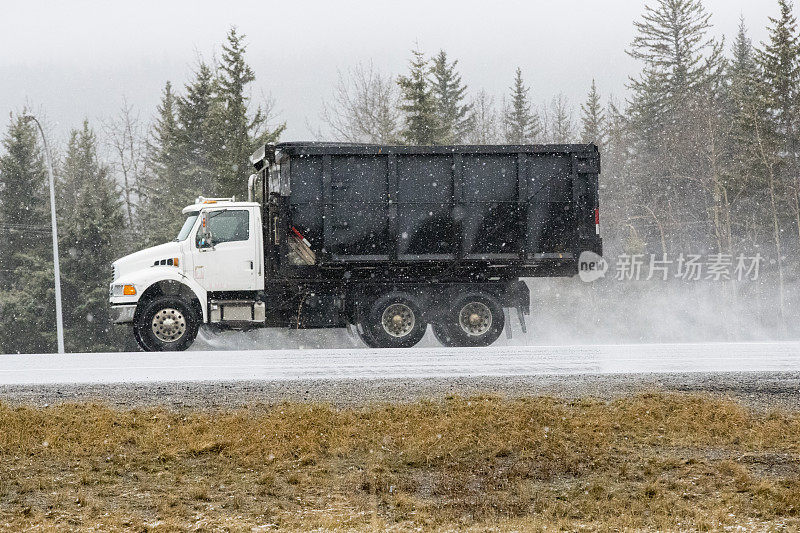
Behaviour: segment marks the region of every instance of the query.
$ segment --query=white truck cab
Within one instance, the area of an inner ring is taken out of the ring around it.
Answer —
[[[263,239],[260,204],[253,202],[238,202],[233,198],[209,198],[199,197],[194,204],[184,208],[185,223],[174,241],[133,253],[114,262],[110,296],[112,319],[115,323],[133,323],[137,341],[148,349],[160,350],[183,349],[194,340],[200,322],[208,322],[210,315],[208,293],[231,293],[264,290]],[[252,305],[247,309],[249,316],[244,318],[252,319]]]

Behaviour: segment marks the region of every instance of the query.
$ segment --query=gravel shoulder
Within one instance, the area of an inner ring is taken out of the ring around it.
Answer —
[[[611,399],[648,392],[708,393],[733,399],[758,410],[781,409],[800,410],[800,372],[748,372],[742,373],[629,374],[599,375],[550,375],[515,377],[489,377],[402,379],[361,379],[151,383],[72,385],[0,385],[0,402],[10,405],[41,406],[67,402],[96,402],[124,408],[161,406],[172,409],[219,409],[242,408],[286,402],[313,402],[329,404],[335,407],[346,407],[379,403],[400,403],[428,399],[434,400],[454,396],[495,395],[505,397],[551,396],[570,399],[587,398]]]

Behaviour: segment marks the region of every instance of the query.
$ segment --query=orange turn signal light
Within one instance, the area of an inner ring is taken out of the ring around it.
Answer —
[[[131,285],[124,285],[123,288],[123,295],[136,295],[136,291],[135,286]]]

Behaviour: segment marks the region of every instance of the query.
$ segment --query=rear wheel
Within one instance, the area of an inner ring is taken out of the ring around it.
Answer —
[[[373,347],[390,348],[405,348],[414,346],[422,339],[427,328],[427,323],[423,317],[422,309],[417,300],[413,295],[403,292],[394,292],[379,298],[369,306],[369,310],[361,324],[363,331],[360,335],[366,344]]]
[[[134,334],[141,347],[146,351],[182,351],[188,348],[196,338],[199,326],[199,320],[191,305],[180,297],[164,295],[156,297],[145,305],[134,324]]]
[[[445,346],[470,347],[488,346],[495,342],[502,333],[505,323],[505,317],[502,306],[494,297],[487,293],[480,292],[463,295],[455,298],[450,308],[437,318],[433,328],[436,339]]]

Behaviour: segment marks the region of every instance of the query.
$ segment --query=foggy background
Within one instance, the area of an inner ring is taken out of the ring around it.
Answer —
[[[288,123],[281,140],[313,139],[312,129],[319,127],[323,99],[330,97],[338,71],[371,60],[377,69],[387,74],[406,72],[411,49],[417,42],[429,56],[444,48],[458,64],[470,94],[482,88],[500,100],[512,83],[515,69],[519,65],[532,88],[531,99],[537,106],[563,91],[573,107],[581,104],[594,77],[601,94],[625,98],[628,77],[638,72],[637,62],[625,54],[634,36],[633,22],[643,13],[643,3],[635,0],[509,1],[342,1],[158,1],[116,2],[81,0],[63,2],[31,1],[4,1],[0,7],[0,130],[7,128],[9,113],[26,105],[46,116],[56,141],[65,141],[70,128],[88,118],[93,124],[118,112],[124,96],[146,122],[152,117],[167,79],[179,90],[190,77],[198,55],[211,60],[232,24],[248,36],[247,58],[256,75],[253,100],[273,95],[278,120]],[[778,14],[775,0],[708,0],[703,2],[712,16],[716,36],[726,36],[729,46],[742,15],[755,45],[765,39],[768,17]]]
[[[581,2],[402,2],[238,2],[232,6],[214,2],[15,2],[0,6],[0,125],[5,133],[0,156],[8,165],[0,180],[0,228],[20,245],[0,247],[0,298],[0,351],[53,351],[51,275],[44,191],[44,172],[37,132],[21,123],[19,114],[25,108],[43,119],[56,165],[60,239],[65,247],[63,282],[71,286],[67,342],[73,351],[119,350],[132,335],[105,325],[108,271],[95,269],[123,255],[172,238],[180,209],[199,193],[241,194],[257,132],[245,130],[241,147],[227,141],[237,138],[219,125],[239,124],[212,114],[192,123],[187,118],[207,100],[163,114],[167,80],[179,104],[196,79],[199,60],[216,67],[232,26],[247,36],[245,60],[256,80],[244,86],[249,99],[246,117],[267,102],[273,113],[270,131],[285,122],[280,141],[314,138],[325,125],[322,102],[332,103],[342,71],[349,91],[353,87],[352,67],[371,63],[395,92],[397,75],[408,74],[412,48],[420,48],[428,60],[444,49],[467,88],[463,103],[474,102],[482,89],[493,99],[494,131],[484,143],[597,142],[602,153],[601,222],[605,256],[612,265],[606,279],[590,284],[574,279],[529,279],[532,301],[527,334],[522,332],[514,312],[508,318],[513,336],[498,343],[535,344],[777,340],[800,335],[800,271],[796,258],[800,250],[800,149],[790,159],[782,140],[800,141],[777,120],[778,102],[795,102],[800,81],[786,88],[793,98],[764,102],[754,82],[772,99],[784,87],[754,59],[768,39],[769,17],[779,16],[778,0],[738,1],[702,0],[714,27],[696,29],[697,36],[726,40],[717,73],[679,81],[670,65],[664,67],[669,84],[645,86],[629,94],[628,85],[656,61],[651,47],[639,61],[627,56],[645,5],[635,1]],[[614,261],[621,254],[704,254],[761,254],[765,260],[759,280],[739,282],[614,280]],[[343,331],[265,331],[200,335],[196,348],[341,347],[361,344]],[[520,66],[540,131],[514,141],[502,127],[516,68]],[[568,131],[558,138],[554,108],[561,93],[568,99],[562,123]],[[733,46],[741,16],[747,28],[738,59]],[[597,83],[595,114],[584,109],[593,78]],[[377,142],[440,143],[403,139],[400,130]],[[178,129],[157,129],[166,115],[177,119]],[[768,153],[753,152],[767,129]],[[800,104],[791,103],[792,124],[800,125]],[[667,111],[647,108],[648,101],[668,101]],[[695,58],[707,58],[712,47],[696,46]],[[94,224],[99,238],[88,238],[82,227]],[[391,111],[398,112],[396,100],[378,98]],[[795,46],[793,64],[800,62],[800,46]],[[421,346],[435,345],[430,332]],[[125,103],[136,117],[120,112]],[[17,320],[35,326],[16,328]],[[395,126],[404,128],[402,111]]]

